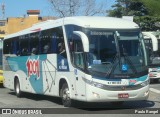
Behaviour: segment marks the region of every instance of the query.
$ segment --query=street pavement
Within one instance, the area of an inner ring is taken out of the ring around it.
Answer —
[[[14,92],[10,90],[3,87],[0,88],[0,107],[1,109],[8,108],[30,108],[34,109],[38,108],[47,109],[42,112],[46,112],[45,111],[53,114],[58,114],[58,116],[65,114],[66,114],[66,117],[70,115],[77,114],[86,114],[86,117],[91,116],[92,113],[94,115],[97,114],[101,115],[96,117],[99,117],[103,115],[110,115],[114,117],[115,116],[121,117],[120,114],[125,114],[122,116],[127,116],[129,113],[131,117],[137,114],[133,114],[136,113],[136,109],[138,111],[144,109],[151,109],[155,112],[157,108],[160,112],[160,109],[160,83],[152,83],[150,86],[150,95],[147,101],[132,101],[126,102],[121,106],[117,105],[113,105],[110,103],[92,103],[76,102],[77,105],[80,105],[80,107],[78,106],[79,107],[65,108],[61,103],[61,99],[59,98],[54,97],[50,96],[38,95],[27,93],[24,94],[23,97],[19,98],[17,98]],[[15,117],[19,116],[20,115],[15,115]],[[140,114],[141,117],[144,114]],[[50,114],[46,115],[49,116],[50,116]]]

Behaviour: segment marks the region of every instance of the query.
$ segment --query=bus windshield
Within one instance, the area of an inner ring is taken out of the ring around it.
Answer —
[[[123,30],[116,31],[114,30],[111,31],[107,30],[95,30],[90,29],[87,31],[87,35],[89,39],[89,52],[87,56],[88,61],[87,66],[88,64],[87,70],[88,68],[89,73],[93,75],[93,76],[111,78],[122,78],[136,77],[141,74],[147,71],[147,67],[145,60],[146,59],[143,41],[140,36],[140,31],[138,30],[129,31]]]

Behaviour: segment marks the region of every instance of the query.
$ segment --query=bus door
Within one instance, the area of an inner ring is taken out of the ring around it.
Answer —
[[[84,54],[83,50],[82,41],[80,38],[81,37],[75,36],[74,40],[71,41],[73,41],[72,43],[73,49],[71,57],[72,55],[72,64],[73,62],[75,69],[74,68],[75,79],[74,77],[75,82],[76,97],[78,100],[86,100],[86,94],[85,89],[86,91],[85,82],[84,83],[83,79],[85,76],[84,68],[85,70],[84,58]]]

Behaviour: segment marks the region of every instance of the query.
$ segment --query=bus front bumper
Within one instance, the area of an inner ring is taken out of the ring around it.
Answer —
[[[160,72],[150,72],[149,74],[149,78],[152,79],[160,79]]]
[[[86,96],[88,102],[111,102],[124,101],[128,101],[143,100],[147,100],[149,95],[149,85],[148,85],[136,90],[125,90],[125,86],[124,89],[117,91],[113,91],[101,89],[90,85],[87,85],[87,89]],[[122,86],[121,88],[123,88]]]

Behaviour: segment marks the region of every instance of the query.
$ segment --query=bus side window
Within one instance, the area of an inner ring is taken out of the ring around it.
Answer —
[[[67,58],[65,45],[64,40],[62,37],[61,40],[60,38],[57,46],[58,50],[58,54],[64,57],[65,58]]]
[[[47,54],[58,53],[58,45],[60,42],[64,42],[63,36],[63,32],[62,27],[56,27],[58,28],[54,28],[47,30],[45,30],[41,31],[40,46],[40,53],[43,54]]]
[[[30,47],[30,51],[31,55],[35,55],[39,54],[39,32],[35,32],[37,33],[29,34],[31,35],[30,38],[30,45],[29,43]]]
[[[19,37],[20,45],[20,49],[19,50],[20,56],[27,56],[29,53],[29,39],[24,36],[26,35],[21,36]]]
[[[51,52],[51,28],[50,30],[46,30],[41,32],[41,38],[40,42],[41,42],[40,46],[42,46],[40,48],[41,54],[50,54]]]
[[[47,44],[43,46],[43,52],[41,53],[45,54],[50,53],[50,43],[47,43]]]
[[[11,54],[12,49],[11,51],[12,47],[11,46],[11,40],[9,39],[10,40],[5,40],[4,42],[4,46],[3,53],[6,54]]]
[[[54,33],[56,40],[56,44],[57,52],[56,53],[67,59],[67,56],[65,44],[63,33],[62,27],[59,27],[55,29],[55,35]],[[56,48],[52,48],[53,50]],[[54,38],[53,43],[55,40]]]
[[[19,56],[19,41],[18,37],[15,37],[12,42],[12,53],[18,56]]]

